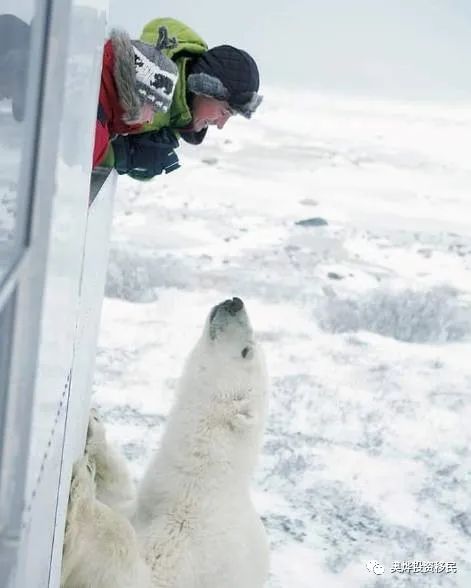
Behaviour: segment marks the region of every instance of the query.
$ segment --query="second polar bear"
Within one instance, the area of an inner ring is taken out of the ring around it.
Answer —
[[[187,361],[178,387],[176,402],[170,414],[159,450],[151,462],[139,487],[136,514],[132,520],[139,552],[150,574],[150,588],[262,588],[268,575],[268,545],[264,529],[250,499],[250,479],[260,450],[267,408],[267,387],[264,360],[257,344],[243,303],[238,297],[214,306],[208,318],[202,335]],[[71,520],[67,522],[73,533],[75,522]],[[104,546],[106,553],[114,552],[108,546]],[[96,551],[90,557],[101,558]],[[111,542],[117,535],[110,532]],[[116,555],[122,548],[115,546]]]

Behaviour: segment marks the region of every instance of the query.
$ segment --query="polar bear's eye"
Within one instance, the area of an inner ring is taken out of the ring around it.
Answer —
[[[241,356],[245,359],[251,350],[250,347],[245,347],[241,352]]]

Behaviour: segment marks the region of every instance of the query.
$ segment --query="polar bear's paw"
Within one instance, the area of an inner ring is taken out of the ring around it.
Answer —
[[[98,413],[97,409],[93,408],[90,411],[87,433],[86,450],[92,458],[101,449],[106,446],[106,433],[104,425]]]
[[[236,396],[228,400],[225,412],[225,422],[231,431],[242,431],[256,424],[256,416],[252,406],[252,402],[246,398]]]
[[[82,458],[75,463],[73,467],[71,483],[69,495],[69,505],[67,518],[69,522],[81,511],[89,506],[94,502],[96,493],[95,474],[95,467],[93,463],[89,461],[88,456],[85,454]]]
[[[83,495],[94,494],[95,484],[95,466],[88,458],[87,453],[83,457],[74,464],[72,474],[71,488],[70,492],[71,498],[79,497]]]
[[[95,466],[96,498],[100,501],[128,517],[132,516],[136,506],[135,499],[135,489],[129,473],[126,460],[113,445],[107,442],[105,427],[96,409],[91,409],[90,414],[87,434],[86,451],[90,462]]]
[[[97,482],[103,477],[108,459],[109,450],[106,437],[106,430],[104,424],[99,415],[98,411],[93,407],[90,412],[85,450],[85,453],[88,454],[89,462],[94,465],[96,472],[96,478]]]

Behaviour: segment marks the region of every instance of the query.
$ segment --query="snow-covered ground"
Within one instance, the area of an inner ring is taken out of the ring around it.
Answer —
[[[112,440],[122,447],[138,477],[158,444],[185,356],[198,337],[210,306],[232,295],[243,297],[266,353],[271,384],[271,405],[263,452],[254,482],[254,497],[270,537],[272,556],[271,588],[471,587],[471,135],[471,109],[455,106],[393,104],[267,90],[265,104],[250,122],[234,119],[221,133],[212,128],[205,146],[181,148],[182,169],[144,184],[121,177],[118,189],[93,399],[101,408]],[[419,562],[455,562],[458,571],[428,572]],[[418,562],[415,572],[390,571],[395,562]],[[384,574],[375,574],[367,563],[374,559],[385,567]]]

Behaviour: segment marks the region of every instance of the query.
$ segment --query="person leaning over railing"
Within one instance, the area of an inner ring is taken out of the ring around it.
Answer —
[[[262,101],[259,91],[259,72],[255,61],[247,52],[229,45],[222,45],[209,49],[201,37],[186,25],[173,18],[154,19],[145,26],[140,41],[129,41],[136,60],[135,68],[126,67],[123,77],[122,66],[127,65],[126,54],[116,49],[116,38],[112,37],[105,47],[100,104],[105,88],[113,98],[114,111],[107,121],[109,136],[112,141],[107,149],[103,149],[105,141],[98,139],[99,145],[95,144],[94,164],[115,168],[121,174],[125,173],[136,179],[148,179],[156,175],[180,167],[175,152],[180,138],[196,146],[204,141],[209,125],[222,129],[231,116],[240,114],[249,119]],[[141,109],[130,114],[127,105],[129,95],[135,94],[139,97]],[[136,80],[133,86],[133,74]]]

